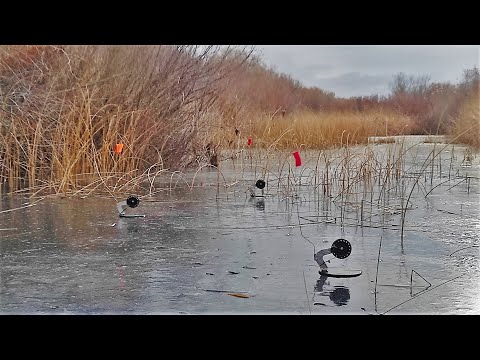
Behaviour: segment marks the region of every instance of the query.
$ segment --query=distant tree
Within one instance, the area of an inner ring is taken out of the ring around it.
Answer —
[[[463,73],[463,79],[460,85],[461,88],[468,91],[476,87],[478,87],[480,81],[480,77],[479,68],[475,66],[471,69],[465,69]]]
[[[395,75],[390,85],[391,91],[393,97],[404,94],[410,94],[418,96],[425,94],[429,87],[430,80],[430,76],[426,75],[417,76],[411,75],[409,76],[402,72]]]
[[[408,83],[408,79],[406,74],[402,72],[398,73],[399,74],[394,75],[392,82],[390,83],[390,87],[392,95],[393,96],[397,96],[403,94],[407,92]]]

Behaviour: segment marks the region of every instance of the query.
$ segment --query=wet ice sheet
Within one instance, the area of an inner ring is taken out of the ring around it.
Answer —
[[[138,314],[161,313],[336,313],[373,314],[382,313],[401,303],[406,302],[387,313],[456,313],[463,314],[480,313],[479,258],[479,246],[478,181],[461,184],[447,191],[449,182],[425,198],[421,192],[414,192],[415,207],[408,211],[404,240],[400,239],[398,228],[399,214],[372,216],[373,222],[367,221],[360,227],[352,211],[348,212],[341,227],[338,209],[322,210],[308,186],[299,188],[301,201],[284,200],[279,196],[252,198],[246,196],[244,181],[219,193],[217,186],[204,186],[190,190],[184,186],[151,198],[144,197],[135,212],[145,213],[145,218],[119,219],[114,199],[94,197],[85,199],[46,199],[29,208],[0,214],[0,312],[5,313],[125,313]],[[304,237],[310,240],[317,250],[328,247],[340,236],[352,243],[352,253],[345,261],[330,257],[329,267],[363,270],[360,277],[348,279],[321,278],[313,256],[313,247]],[[0,211],[21,206],[28,200],[16,197],[2,197]],[[196,177],[205,183],[216,180],[218,173],[211,171]],[[382,244],[375,303],[375,285],[379,240]],[[248,298],[232,297],[228,292],[248,294]],[[422,276],[413,275],[413,288],[409,287],[412,269]],[[424,278],[432,285],[425,292],[426,284]],[[245,173],[254,180],[259,175]],[[468,168],[472,175],[477,170]],[[458,276],[462,277],[441,285]]]

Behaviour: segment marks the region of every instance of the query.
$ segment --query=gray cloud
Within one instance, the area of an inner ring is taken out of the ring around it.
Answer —
[[[386,95],[389,90],[389,83],[391,80],[391,76],[385,75],[373,75],[357,72],[351,72],[332,77],[319,77],[314,80],[317,86],[323,89],[331,89],[336,95],[341,97],[362,96],[367,96],[373,94]]]
[[[388,92],[388,85],[393,75],[399,72],[415,75],[429,75],[433,81],[445,81],[456,82],[460,80],[464,69],[479,66],[480,46],[476,45],[439,45],[427,46],[422,45],[408,46],[390,45],[382,46],[327,46],[285,45],[259,45],[258,49],[265,62],[279,71],[289,74],[307,86],[317,86],[335,92],[338,96],[345,97],[377,93],[382,94]]]

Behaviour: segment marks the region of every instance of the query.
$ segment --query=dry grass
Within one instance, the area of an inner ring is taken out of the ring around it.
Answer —
[[[233,65],[228,62],[229,53],[217,47],[174,46],[8,46],[0,48],[0,181],[9,192],[27,188],[36,191],[47,189],[58,193],[88,185],[116,185],[118,181],[125,183],[148,171],[159,171],[165,168],[182,168],[195,161],[196,152],[203,150],[211,122],[209,111],[222,91],[223,79]],[[122,154],[113,154],[115,143],[124,143]]]
[[[237,150],[247,148],[247,138],[253,138],[252,148],[263,148],[274,151],[285,149],[326,149],[368,142],[369,136],[388,136],[414,133],[422,130],[415,127],[411,118],[382,105],[377,98],[366,108],[361,101],[336,101],[333,95],[319,90],[304,88],[292,79],[269,70],[254,62],[243,66],[250,54],[221,49],[217,46],[0,46],[0,191],[61,192],[102,189],[124,189],[138,184],[146,178],[150,180],[163,171],[181,170],[188,166],[218,165],[217,156],[221,147]],[[463,142],[478,145],[478,93],[463,108],[454,134],[466,133],[458,138]],[[124,143],[122,154],[114,154],[115,143]]]
[[[237,140],[241,145],[245,145],[248,137],[252,137],[255,147],[270,147],[280,149],[293,149],[297,148],[324,149],[344,145],[367,143],[369,136],[378,136],[403,134],[405,130],[412,126],[412,122],[409,117],[391,112],[378,111],[360,112],[336,112],[316,113],[308,111],[301,111],[282,117],[260,117],[253,121],[243,124],[243,138]],[[222,133],[216,133],[215,138],[223,140],[223,144],[236,144],[232,139],[235,135],[222,139]]]
[[[455,142],[469,145],[476,149],[480,149],[480,100],[478,88],[468,99],[461,108],[459,115],[453,126],[451,137],[456,137]]]

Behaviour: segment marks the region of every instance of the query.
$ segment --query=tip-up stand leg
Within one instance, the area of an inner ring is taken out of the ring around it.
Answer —
[[[138,206],[140,201],[137,197],[133,196],[131,196],[126,199],[128,200],[122,201],[117,203],[117,209],[119,213],[119,217],[132,218],[146,217],[144,216],[146,215],[130,214],[125,214],[125,210],[129,207],[134,208]]]
[[[328,268],[323,258],[325,256],[332,253],[330,248],[328,249],[324,249],[319,251],[314,255],[314,259],[317,263],[319,266],[321,271],[327,271]]]

